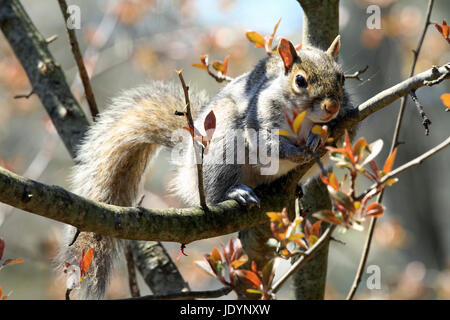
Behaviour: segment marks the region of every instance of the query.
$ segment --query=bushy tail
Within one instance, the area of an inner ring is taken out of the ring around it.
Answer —
[[[142,176],[149,160],[160,145],[172,147],[171,136],[172,132],[186,125],[184,117],[174,115],[176,110],[183,111],[185,106],[184,95],[180,84],[163,82],[154,82],[149,85],[126,91],[112,101],[111,105],[101,113],[87,133],[77,153],[76,163],[71,176],[73,192],[96,201],[123,206],[134,206],[138,193]],[[83,283],[78,296],[83,299],[99,299],[103,298],[114,261],[120,251],[120,240],[92,233],[81,232],[73,246],[68,246],[73,239],[75,232],[74,227],[68,227],[59,255],[58,262],[60,266],[66,261],[71,262],[76,257],[80,257],[82,251],[94,247],[94,258],[87,278]],[[208,101],[206,93],[190,93],[191,106],[195,116]]]

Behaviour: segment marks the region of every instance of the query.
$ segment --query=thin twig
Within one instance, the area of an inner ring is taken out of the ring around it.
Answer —
[[[352,74],[348,74],[344,75],[344,78],[347,79],[356,79],[360,81],[364,81],[359,76],[367,71],[369,67],[367,64],[366,67]]]
[[[279,290],[291,276],[298,272],[305,263],[310,260],[319,249],[328,242],[332,234],[336,227],[336,225],[329,225],[325,232],[324,232],[316,243],[306,251],[304,253],[291,267],[272,287],[272,292],[275,293],[279,291]]]
[[[352,300],[357,290],[363,274],[367,261],[376,224],[377,218],[372,217],[370,223],[366,240],[361,257],[361,259],[351,288],[347,296],[347,300]],[[425,22],[417,47],[413,53],[414,57],[409,76],[409,78],[413,76],[418,57],[423,43],[426,32],[430,23],[430,18],[434,1],[435,0],[429,0],[428,5]],[[397,145],[406,103],[406,97],[402,96],[400,104],[400,107],[393,136],[390,151],[390,155]],[[377,202],[381,203],[383,196],[384,188],[379,194],[376,200]]]
[[[86,98],[93,118],[95,118],[99,112],[94,96],[94,94],[89,80],[89,76],[85,66],[84,62],[74,30],[67,27],[67,23],[66,22],[70,17],[67,11],[67,5],[65,0],[58,0],[65,22],[66,29],[68,34],[73,54],[79,70],[80,77],[82,81],[85,92]]]
[[[382,177],[379,182],[375,183],[357,197],[354,199],[359,200],[364,198],[368,193],[377,188],[385,183],[389,180],[395,177],[401,173],[411,168],[420,164],[425,160],[434,155],[440,151],[444,149],[450,145],[450,136],[448,138],[435,147],[426,152],[412,160],[406,163],[394,170]]]
[[[51,36],[45,40],[47,44],[49,44],[56,40],[56,38],[57,40],[59,36],[56,34],[55,34]]]
[[[430,81],[424,81],[425,85],[430,86],[432,86],[440,83],[447,78],[449,73],[450,73],[450,65],[446,65],[444,66],[448,71],[448,72],[443,74],[438,78],[434,80]],[[434,72],[435,71],[437,70],[437,67],[435,66],[432,68]]]
[[[139,297],[124,299],[125,300],[174,300],[183,299],[181,300],[190,299],[195,299],[199,298],[203,299],[210,298],[218,298],[226,295],[232,291],[231,287],[224,287],[216,290],[198,291],[193,291],[181,292],[169,294],[154,295],[150,295]]]
[[[431,124],[431,122],[425,113],[423,109],[423,107],[420,103],[416,94],[415,91],[411,91],[410,94],[410,95],[412,99],[416,105],[418,111],[422,118],[422,125],[424,126],[425,130],[425,135],[429,135],[430,132],[429,127]]]
[[[211,71],[209,67],[209,65],[207,65],[207,73],[219,83],[225,82],[223,81],[229,82],[233,80],[233,78],[222,74],[216,74]]]
[[[204,208],[207,208],[203,182],[203,168],[202,164],[203,160],[202,158],[200,162],[197,156],[197,148],[194,138],[195,133],[193,117],[192,117],[190,101],[189,96],[189,88],[186,84],[183,77],[182,73],[183,70],[176,70],[182,85],[185,97],[186,107],[186,113],[185,113],[188,123],[189,128],[192,130],[191,133],[193,140],[194,154],[195,152],[197,166],[198,188],[200,201],[200,205]],[[203,150],[202,155],[203,157]]]
[[[31,95],[35,94],[35,93],[33,90],[31,91],[27,94],[22,94],[16,95],[15,94],[14,99],[19,99],[23,98],[28,99],[32,96]]]
[[[69,244],[68,246],[72,246],[76,241],[81,232],[77,227],[76,232],[72,240]]]
[[[126,258],[128,273],[129,284],[130,292],[132,297],[138,297],[140,296],[140,292],[139,287],[137,281],[136,272],[133,254],[132,249],[128,246],[127,245],[126,252]]]

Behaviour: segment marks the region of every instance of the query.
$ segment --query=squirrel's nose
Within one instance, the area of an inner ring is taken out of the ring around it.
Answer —
[[[340,106],[338,102],[329,99],[325,99],[327,100],[323,101],[322,106],[323,110],[329,114],[332,115],[336,114],[339,110]]]

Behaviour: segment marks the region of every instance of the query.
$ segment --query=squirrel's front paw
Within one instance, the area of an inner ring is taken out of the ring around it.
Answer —
[[[227,194],[226,197],[227,199],[236,200],[239,204],[247,206],[251,208],[252,207],[256,205],[259,206],[259,200],[252,188],[245,185],[241,184],[230,189]]]
[[[308,134],[308,136],[306,142],[306,148],[313,153],[317,151],[317,150],[321,144],[321,139],[320,135],[315,134],[310,131]]]

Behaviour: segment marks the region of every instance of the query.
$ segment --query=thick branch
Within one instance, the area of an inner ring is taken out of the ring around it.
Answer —
[[[32,86],[32,91],[38,95],[43,105],[46,109],[65,145],[72,157],[75,156],[75,147],[79,142],[88,126],[88,121],[75,99],[66,82],[64,74],[59,64],[56,63],[48,49],[46,41],[35,27],[21,5],[18,1],[4,0],[0,6],[0,27],[26,72]]]
[[[46,185],[32,180],[21,177],[5,169],[0,168],[0,201],[18,208],[58,221],[72,225],[83,231],[93,232],[113,237],[136,240],[172,241],[176,242],[187,243],[197,240],[235,232],[243,228],[257,225],[267,220],[264,212],[275,208],[282,209],[282,204],[278,202],[276,190],[269,186],[267,186],[259,191],[272,195],[267,197],[261,204],[263,209],[258,213],[254,210],[247,210],[239,205],[234,201],[226,201],[208,208],[208,212],[203,211],[201,207],[182,209],[168,209],[162,210],[126,207],[122,207],[96,202],[76,195],[59,187]]]
[[[257,193],[263,195],[260,208],[247,209],[238,205],[235,201],[229,200],[213,206],[209,206],[209,212],[205,212],[201,207],[178,209],[167,209],[163,210],[121,207],[100,203],[80,197],[59,187],[47,185],[21,177],[0,167],[0,201],[18,208],[46,217],[75,226],[82,231],[88,231],[119,238],[139,240],[170,241],[186,243],[201,239],[227,234],[252,227],[267,221],[266,211],[280,210],[287,205],[284,198],[278,195],[293,188],[304,174],[315,162],[312,158],[308,163],[303,164],[286,176],[279,179],[274,183],[257,188]],[[416,89],[424,85],[424,81],[433,80],[441,76],[440,72],[446,72],[444,67],[440,67],[438,72],[426,71],[406,80],[401,83],[378,94],[358,107],[359,113],[350,114],[335,126],[334,138],[339,138],[346,128],[351,128],[369,115],[386,106],[400,96],[408,93],[411,88]]]
[[[325,51],[339,33],[339,0],[297,0],[303,9],[303,18],[302,22],[303,26],[303,38],[302,43],[305,45],[311,45],[319,48]]]
[[[412,91],[414,91],[432,81],[442,77],[445,79],[450,79],[450,72],[448,69],[450,63],[449,61],[446,65],[434,68],[431,68],[423,72],[411,77],[388,89],[384,90],[357,107],[359,111],[358,120],[359,122],[371,114],[391,103],[397,99],[408,94]]]

